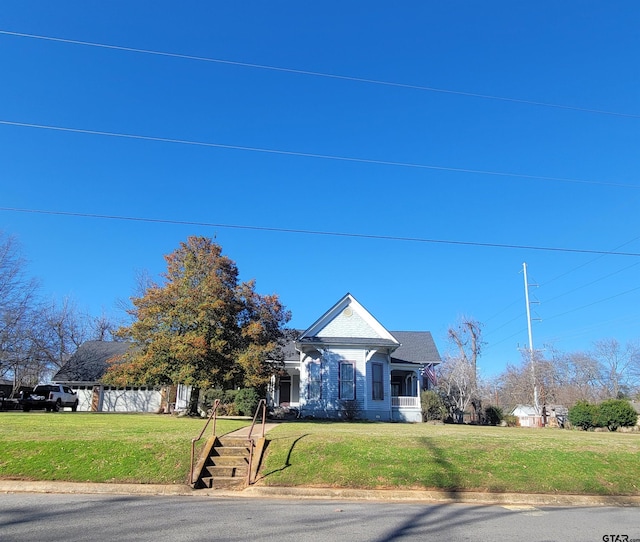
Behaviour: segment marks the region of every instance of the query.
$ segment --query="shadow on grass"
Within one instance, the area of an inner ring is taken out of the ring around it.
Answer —
[[[261,473],[255,481],[261,480],[275,473],[283,471],[291,466],[290,460],[293,451],[298,442],[305,437],[309,436],[309,432],[301,435],[294,440],[291,445],[287,453],[284,464],[282,467],[265,472]],[[267,450],[271,441],[267,441],[264,452],[266,453]]]
[[[433,440],[427,437],[420,437],[419,442],[431,452],[435,466],[433,477],[433,484],[424,484],[427,485],[432,485],[434,488],[444,492],[451,500],[456,500],[459,491],[465,489],[461,487],[461,480],[457,470],[456,466],[449,461],[445,452],[435,444]]]

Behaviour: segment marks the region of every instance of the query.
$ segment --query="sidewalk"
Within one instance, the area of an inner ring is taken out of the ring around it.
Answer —
[[[420,503],[426,504],[445,503],[454,503],[496,505],[561,506],[627,506],[640,507],[640,496],[601,496],[538,494],[496,493],[474,492],[453,492],[430,490],[374,490],[331,488],[279,487],[254,485],[241,492],[243,496],[267,498],[345,500]]]
[[[251,498],[310,500],[371,501],[422,504],[442,504],[452,503],[515,506],[581,506],[585,507],[606,506],[623,506],[640,507],[640,496],[598,496],[464,492],[427,491],[413,490],[372,490],[329,488],[278,487],[254,485],[240,491],[220,490],[193,490],[186,485],[82,483],[60,482],[45,482],[0,480],[0,493],[40,493],[169,496],[221,498],[233,498],[238,499]]]
[[[251,426],[246,426],[242,428],[224,435],[225,436],[244,438],[248,438],[248,436]],[[260,422],[254,426],[252,434],[252,439],[259,438],[261,435],[262,426]],[[265,425],[265,433],[279,425],[278,423],[267,422]]]

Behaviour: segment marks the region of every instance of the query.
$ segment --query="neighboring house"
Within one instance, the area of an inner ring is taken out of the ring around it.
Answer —
[[[301,417],[338,418],[357,416],[368,420],[422,422],[420,392],[436,384],[434,367],[442,361],[429,331],[389,332],[351,294],[347,294],[306,330],[298,333],[297,338],[285,346],[284,371],[272,380],[267,400],[273,405],[297,409]]]
[[[537,412],[535,407],[530,405],[518,405],[512,410],[511,414],[519,419],[519,425],[522,427],[542,427],[542,416]]]
[[[163,410],[167,411],[175,409],[186,408],[190,390],[186,387],[130,387],[122,388],[104,385],[101,381],[111,361],[119,359],[132,345],[128,342],[88,341],[82,344],[69,360],[53,377],[52,382],[69,386],[78,394],[79,400],[78,411],[109,412],[157,412]]]
[[[567,417],[568,412],[567,408],[562,405],[543,405],[539,414],[533,405],[518,405],[512,410],[511,414],[518,417],[520,427],[542,427],[546,426],[553,427],[564,427]]]

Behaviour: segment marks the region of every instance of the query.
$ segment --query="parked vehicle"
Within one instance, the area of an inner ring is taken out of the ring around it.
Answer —
[[[23,411],[27,412],[31,410],[40,409],[57,412],[64,407],[71,407],[72,411],[76,411],[78,406],[78,396],[69,387],[58,384],[37,385],[32,392],[23,394],[19,402]]]

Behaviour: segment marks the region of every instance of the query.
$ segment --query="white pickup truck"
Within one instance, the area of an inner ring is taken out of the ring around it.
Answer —
[[[48,411],[58,411],[64,407],[71,407],[72,411],[76,411],[78,406],[78,396],[69,387],[58,384],[37,385],[32,392],[24,395],[19,401],[23,411],[27,412],[33,409],[45,409]]]

